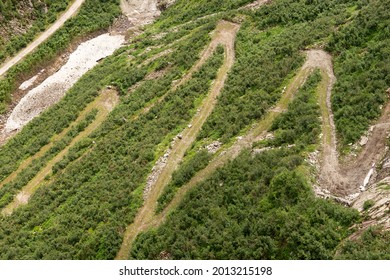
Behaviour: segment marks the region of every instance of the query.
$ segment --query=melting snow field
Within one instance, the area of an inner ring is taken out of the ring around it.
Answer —
[[[28,92],[14,109],[8,119],[4,131],[9,132],[20,129],[26,124],[50,106],[58,102],[65,94],[87,71],[96,66],[99,60],[112,54],[121,47],[125,40],[124,36],[120,35],[112,36],[108,34],[104,34],[80,44],[78,48],[71,54],[67,63],[57,72],[48,78],[39,85]]]

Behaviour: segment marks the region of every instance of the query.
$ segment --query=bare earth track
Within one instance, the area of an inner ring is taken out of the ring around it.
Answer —
[[[37,47],[52,35],[60,28],[63,26],[66,21],[76,14],[81,6],[86,0],[75,0],[75,1],[64,14],[62,14],[58,20],[44,32],[36,39],[24,49],[11,59],[2,65],[0,69],[0,76],[4,75],[9,69],[15,65],[29,54],[34,51]]]
[[[234,50],[234,45],[236,33],[239,29],[239,25],[224,21],[221,21],[218,25],[213,35],[212,41],[202,54],[201,58],[187,74],[174,87],[178,86],[191,78],[192,74],[201,67],[214,52],[218,45],[224,46],[226,53],[224,63],[218,73],[215,81],[208,95],[203,102],[200,108],[200,112],[192,119],[191,124],[182,134],[182,139],[173,148],[170,154],[167,165],[163,169],[155,184],[153,186],[142,207],[139,211],[134,221],[126,230],[121,248],[116,258],[119,259],[126,259],[132,243],[139,232],[141,232],[154,216],[157,199],[161,194],[165,186],[169,181],[173,172],[177,167],[183,157],[185,152],[195,139],[197,134],[200,130],[207,118],[211,113],[216,103],[216,98],[220,93],[224,85],[227,75],[233,64],[235,55]]]
[[[94,121],[83,131],[78,134],[69,144],[69,145],[60,152],[43,167],[33,179],[29,181],[27,185],[16,195],[13,201],[2,210],[2,215],[11,215],[15,209],[24,204],[27,204],[30,197],[41,185],[47,175],[51,174],[53,166],[62,159],[75,144],[79,142],[82,138],[86,137],[99,127],[99,125],[103,122],[119,101],[119,97],[116,91],[112,90],[104,90],[92,103],[87,106],[85,110],[81,113],[79,118],[75,122],[75,123],[80,120],[93,109],[98,109],[97,115]],[[50,150],[50,147],[54,144],[50,143],[29,159],[22,163],[18,170],[13,173],[1,183],[0,187],[6,183],[12,181],[23,168],[27,167],[28,163],[44,154],[44,151]],[[63,135],[69,130],[67,129],[60,134]]]
[[[283,95],[275,107],[266,114],[264,118],[251,129],[246,135],[237,138],[236,142],[222,151],[211,161],[207,167],[197,173],[187,184],[180,188],[171,202],[159,215],[155,214],[157,200],[164,186],[169,180],[175,166],[179,162],[178,158],[168,159],[167,169],[161,172],[160,179],[155,185],[151,195],[147,197],[144,205],[133,222],[127,229],[121,249],[116,259],[126,259],[130,251],[132,243],[140,232],[157,227],[163,223],[171,211],[175,209],[189,190],[207,178],[218,168],[222,166],[230,160],[236,158],[243,149],[251,148],[252,144],[264,138],[276,116],[285,110],[297,91],[305,82],[308,76],[316,69],[320,69],[322,77],[318,90],[323,123],[322,150],[321,168],[318,179],[322,188],[336,195],[356,193],[366,173],[371,167],[373,161],[378,160],[384,149],[386,127],[383,123],[388,119],[388,109],[378,123],[381,129],[375,130],[366,147],[356,161],[347,166],[340,166],[338,158],[335,128],[330,100],[332,89],[336,79],[334,75],[331,56],[322,50],[310,50],[306,52],[307,58],[305,63],[292,81],[287,87]],[[380,144],[370,145],[370,140]],[[383,141],[374,140],[378,139]]]

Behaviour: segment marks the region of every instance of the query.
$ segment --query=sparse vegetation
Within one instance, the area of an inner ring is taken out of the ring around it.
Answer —
[[[375,205],[375,202],[372,200],[366,200],[363,205],[363,210],[366,211],[370,208]]]

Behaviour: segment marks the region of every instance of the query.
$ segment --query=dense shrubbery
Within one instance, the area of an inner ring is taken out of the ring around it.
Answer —
[[[335,73],[338,79],[332,95],[332,105],[334,112],[336,126],[340,137],[340,142],[344,145],[355,142],[368,127],[371,121],[379,116],[381,111],[380,106],[384,104],[387,100],[386,91],[390,84],[390,11],[388,8],[390,4],[389,0],[375,0],[370,2],[361,11],[351,23],[344,26],[341,29],[334,33],[329,44],[328,48],[335,56]]]
[[[188,193],[176,211],[169,216],[166,223],[157,229],[139,235],[133,247],[131,257],[137,259],[159,259],[161,251],[173,259],[331,259],[338,244],[348,233],[348,227],[356,221],[358,213],[327,201],[315,198],[305,180],[295,169],[302,163],[302,158],[297,157],[292,151],[278,150],[252,156],[249,152],[244,152],[235,160],[216,172],[213,176]]]
[[[67,146],[80,132],[84,131],[87,126],[95,119],[97,112],[96,110],[92,110],[85,118],[76,124],[72,126],[66,134],[59,140],[53,143],[52,147],[39,158],[35,160],[33,160],[31,164],[21,171],[14,180],[0,188],[0,208],[4,207],[13,200],[13,198],[21,188],[28,184],[29,181],[34,178],[39,171],[53,158]]]
[[[4,30],[0,30],[2,33],[6,33],[6,40],[4,41],[0,37],[0,63],[9,56],[13,55],[33,40],[36,34],[44,30],[50,24],[54,22],[58,14],[66,9],[68,5],[71,1],[69,0],[64,1],[62,0],[40,1],[35,0],[31,1],[32,7],[29,6],[28,1],[0,1],[0,24]],[[15,25],[23,26],[26,31],[19,33],[14,29]]]
[[[167,26],[171,26],[177,24],[184,23],[198,18],[204,16],[223,11],[229,11],[236,8],[248,3],[253,2],[253,0],[223,0],[225,1],[217,0],[199,0],[195,1],[177,0],[173,6],[163,12],[157,24],[158,25]]]
[[[207,150],[203,149],[197,153],[191,158],[187,160],[179,166],[181,167],[173,173],[171,182],[165,187],[164,191],[158,200],[157,212],[162,211],[167,204],[171,201],[175,194],[178,188],[179,188],[189,181],[194,175],[198,171],[206,167],[208,163],[211,158],[211,154]]]
[[[172,213],[160,228],[141,234],[137,239],[130,254],[133,259],[159,259],[162,251],[173,259],[332,259],[339,242],[347,236],[349,226],[358,219],[358,213],[320,199],[315,198],[308,184],[298,170],[304,160],[299,154],[307,145],[317,143],[320,130],[319,109],[315,91],[321,78],[318,70],[310,76],[303,87],[297,92],[287,111],[276,118],[272,126],[276,133],[276,138],[268,143],[277,146],[286,143],[300,144],[294,148],[264,152],[255,156],[248,152],[242,153],[239,157],[216,172],[209,178],[188,193],[176,211]],[[190,179],[194,165],[197,160],[196,156],[184,163],[169,185],[160,200],[160,209],[165,200],[174,194],[174,189],[184,184]],[[291,137],[282,137],[288,131]]]
[[[138,194],[133,191],[142,185],[153,163],[157,145],[179,128],[183,127],[189,120],[194,112],[194,101],[206,93],[224,57],[220,53],[213,56],[192,79],[175,91],[170,91],[167,97],[133,122],[125,122],[111,134],[95,134],[102,137],[93,149],[78,161],[68,165],[65,172],[61,174],[50,184],[39,189],[27,206],[15,213],[11,218],[3,219],[0,226],[1,247],[9,249],[0,251],[0,258],[29,258],[72,259],[76,258],[109,259],[114,257],[121,243],[121,234],[125,226],[131,221],[141,202]],[[142,86],[131,95],[133,102],[141,102],[136,99],[143,91]],[[159,87],[154,87],[151,96],[161,95]],[[115,110],[107,122],[114,121],[119,111]],[[173,77],[169,74],[159,79],[164,85],[164,79]],[[14,240],[27,242],[30,246],[23,246]],[[31,240],[28,236],[31,231],[36,233]],[[5,233],[15,230],[15,236]],[[135,111],[127,111],[130,118]],[[200,50],[193,48],[195,52]]]
[[[82,7],[77,15],[66,22],[63,27],[58,30],[51,38],[39,46],[36,51],[28,56],[21,62],[8,71],[5,79],[0,80],[0,113],[3,113],[10,98],[11,92],[15,89],[16,81],[24,75],[27,75],[38,68],[43,64],[53,59],[59,54],[67,48],[72,41],[93,32],[108,28],[116,16],[120,14],[119,0],[87,0]]]
[[[223,9],[227,10],[252,1],[183,1],[179,0],[147,34],[134,40],[130,47],[121,49],[83,77],[68,93],[63,100],[32,121],[0,151],[0,179],[4,178],[17,169],[22,160],[34,154],[56,134],[69,125],[105,85],[112,84],[120,91],[121,101],[102,125],[89,137],[78,143],[53,169],[51,181],[37,191],[26,206],[20,208],[10,217],[0,219],[0,258],[17,259],[109,259],[115,256],[122,240],[124,229],[133,219],[142,203],[142,187],[155,161],[166,148],[173,136],[183,129],[196,111],[195,105],[206,93],[222,61],[222,53],[215,54],[193,78],[175,91],[171,91],[172,82],[180,78],[196,61],[200,52],[210,39],[207,35],[215,26],[216,18],[189,23],[160,39],[151,36],[157,30],[168,30],[175,25]],[[255,155],[247,151],[217,171],[208,179],[192,190],[162,226],[139,236],[132,251],[132,258],[159,258],[163,250],[173,258],[274,259],[329,259],[333,257],[338,245],[349,233],[349,226],[359,218],[357,212],[315,197],[301,172],[303,162],[302,151],[318,139],[318,109],[313,92],[320,78],[315,74],[297,94],[288,111],[275,120],[273,127],[276,136],[271,145],[298,144],[290,149],[281,148]],[[335,89],[336,123],[341,134],[337,105],[343,102],[354,104],[355,100],[340,95],[343,83],[353,83],[341,72],[358,73],[356,78],[362,78],[365,88],[379,90],[383,85],[382,78],[387,68],[378,62],[380,56],[385,63],[387,49],[382,43],[366,45],[367,53],[361,52],[364,42],[346,44],[348,27],[362,28],[358,33],[370,41],[386,42],[388,27],[369,24],[369,18],[354,17],[360,8],[379,7],[381,1],[337,0],[311,1],[276,0],[257,12],[243,11],[242,24],[236,43],[236,62],[216,107],[193,146],[218,138],[225,143],[260,118],[278,99],[283,88],[303,61],[301,52],[304,48],[326,44],[336,57],[336,72],[339,81]],[[9,80],[0,81],[0,100],[4,100],[18,75],[29,71],[45,59],[55,57],[54,49],[61,48],[74,37],[108,26],[118,9],[117,1],[88,0],[88,5],[37,53],[10,72]],[[176,191],[211,159],[205,150],[195,154],[192,149],[176,172],[160,200],[160,210],[168,203]],[[148,47],[168,44],[186,34],[190,37],[171,46],[172,52],[146,65],[139,65],[166,46],[146,52]],[[341,259],[359,255],[365,245],[349,245],[342,250]],[[19,187],[1,189],[2,200],[8,201]],[[386,257],[384,243],[387,239],[381,237],[374,256]],[[153,80],[141,81],[154,70],[164,70],[164,74]],[[372,105],[376,106],[384,100],[374,95]],[[387,10],[382,9],[378,16],[372,15],[377,23]],[[371,106],[365,116],[374,117]],[[128,90],[140,81],[137,90]],[[151,107],[147,113],[142,113],[146,105]],[[376,28],[384,29],[382,38]],[[158,98],[165,95],[165,99],[157,103]],[[361,61],[355,55],[364,55]]]
[[[372,227],[362,233],[361,237],[354,241],[350,240],[345,241],[340,247],[336,256],[336,258],[341,259],[366,260],[390,260],[390,250],[389,246],[390,242],[390,231],[383,231],[383,228],[379,227]]]
[[[289,105],[287,111],[278,116],[274,121],[271,130],[275,131],[275,138],[269,141],[269,145],[278,146],[285,144],[295,144],[299,146],[305,147],[308,145],[317,143],[318,137],[320,131],[319,108],[317,101],[318,95],[316,94],[316,90],[321,77],[318,69],[313,75],[309,77],[305,84],[296,94],[297,95],[293,101]]]

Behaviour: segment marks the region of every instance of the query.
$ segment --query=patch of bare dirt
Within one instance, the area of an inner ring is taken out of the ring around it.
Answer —
[[[244,9],[250,9],[254,10],[257,9],[265,4],[267,4],[271,2],[271,0],[257,0],[253,2],[246,5],[241,8]]]
[[[121,5],[122,13],[126,17],[120,18],[120,23],[115,23],[114,27],[119,24],[120,25],[125,26],[125,28],[121,28],[122,32],[126,32],[127,36],[132,36],[140,34],[143,26],[151,23],[161,14],[161,10],[159,8],[159,0],[121,0],[120,5]],[[121,29],[117,27],[117,31]]]

